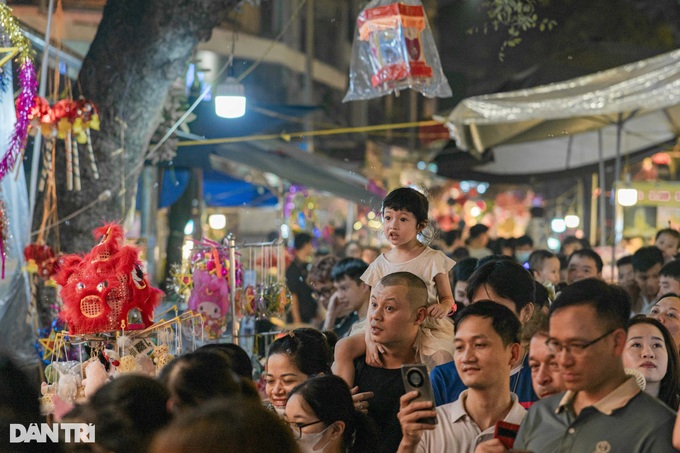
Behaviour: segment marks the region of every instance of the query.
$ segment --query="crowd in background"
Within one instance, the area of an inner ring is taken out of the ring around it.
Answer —
[[[316,256],[311,236],[301,232],[294,239],[294,258],[285,275],[294,300],[288,321],[301,326],[284,332],[268,347],[260,383],[254,380],[251,358],[236,345],[211,344],[173,359],[157,376],[123,375],[102,386],[87,402],[72,409],[61,421],[95,424],[96,444],[11,444],[4,451],[40,451],[179,452],[479,452],[508,452],[514,439],[515,451],[587,451],[666,452],[680,446],[680,427],[673,433],[680,397],[680,259],[680,234],[671,228],[658,231],[655,243],[617,261],[617,284],[602,280],[603,260],[584,240],[565,238],[560,253],[535,248],[530,237],[490,241],[485,225],[472,226],[464,242],[458,232],[442,233],[428,248],[420,241],[426,232],[427,203],[408,191],[386,199],[382,208],[391,249],[381,250],[339,240],[334,253]],[[8,431],[8,423],[40,423],[38,392],[8,356],[0,357],[0,440]],[[407,389],[401,370],[402,365],[425,363],[432,387],[432,400],[420,397],[428,392]],[[412,263],[429,252],[428,265]]]

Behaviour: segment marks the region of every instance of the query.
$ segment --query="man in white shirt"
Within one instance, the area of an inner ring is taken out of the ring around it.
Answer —
[[[403,434],[398,453],[417,452],[474,452],[476,447],[482,443],[491,446],[501,443],[498,439],[493,439],[495,425],[499,420],[519,426],[526,412],[510,389],[510,371],[520,354],[520,336],[521,325],[516,315],[507,307],[491,301],[480,301],[462,309],[456,320],[454,346],[454,360],[458,373],[468,389],[463,392],[458,400],[438,407],[434,410],[430,402],[414,402],[417,391],[409,392],[402,396],[398,415]],[[434,425],[418,423],[421,418],[437,416],[438,423]]]

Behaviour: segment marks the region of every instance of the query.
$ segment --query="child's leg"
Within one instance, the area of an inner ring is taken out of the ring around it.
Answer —
[[[366,346],[364,332],[359,332],[349,337],[339,340],[335,346],[334,361],[332,368],[334,374],[344,379],[350,387],[354,387],[354,379],[355,375],[354,360],[355,359],[365,354],[366,350]]]

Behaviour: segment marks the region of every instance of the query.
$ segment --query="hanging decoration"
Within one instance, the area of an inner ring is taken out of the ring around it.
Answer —
[[[318,199],[310,194],[307,188],[297,185],[291,185],[286,195],[284,206],[284,217],[293,232],[308,231],[312,231],[315,237],[320,237],[321,233],[316,226],[318,221],[316,209],[318,205]]]
[[[349,89],[343,101],[363,100],[382,96],[394,92],[398,94],[400,90],[410,88],[420,92],[427,97],[452,97],[451,89],[443,72],[433,36],[420,0],[405,0],[399,3],[387,0],[372,0],[358,15],[350,63],[350,78]]]
[[[92,145],[91,130],[99,131],[99,120],[98,109],[94,103],[82,97],[77,100],[67,99],[58,100],[52,107],[45,98],[35,96],[33,106],[28,115],[29,123],[29,133],[34,134],[40,133],[44,136],[43,168],[38,188],[41,192],[45,189],[46,183],[53,169],[53,157],[57,139],[64,141],[65,147],[66,173],[66,190],[81,190],[81,179],[79,145],[86,145],[86,155],[89,167],[95,180],[100,179]]]
[[[229,248],[205,238],[194,243],[193,252],[189,264],[189,271],[183,271],[177,267],[171,276],[175,292],[186,300],[189,309],[203,317],[203,324],[199,326],[210,341],[219,338],[226,332],[228,323],[230,319],[230,292],[232,287],[242,287],[242,271],[240,263],[236,260],[235,280],[233,286],[230,281],[230,273]]]
[[[248,264],[244,273],[248,281],[245,287],[236,293],[236,309],[239,316],[259,318],[274,321],[274,318],[284,319],[292,301],[291,295],[287,290],[283,277],[286,266],[285,250],[283,244],[277,241],[263,243],[246,244],[245,249],[247,254],[244,258]]]
[[[111,223],[93,230],[95,239],[100,239],[90,252],[84,255],[64,255],[59,259],[58,270],[53,279],[62,287],[60,293],[64,307],[59,316],[68,323],[70,334],[90,333],[124,329],[143,329],[152,325],[154,321],[154,308],[160,303],[162,292],[155,288],[151,287],[139,261],[139,249],[130,245],[123,245],[124,239],[123,229],[119,224]]]
[[[8,38],[14,48],[4,48],[0,50],[10,53],[0,60],[0,66],[13,57],[19,67],[18,76],[20,90],[15,102],[17,117],[8,148],[0,162],[0,180],[14,168],[17,158],[25,146],[29,123],[28,114],[32,107],[37,88],[37,81],[32,57],[33,52],[29,41],[22,33],[17,20],[12,13],[12,9],[4,3],[0,3],[0,26],[4,35]]]
[[[55,274],[55,269],[56,255],[54,249],[50,246],[45,244],[31,243],[24,250],[24,257],[27,264],[26,269],[28,272],[39,275],[43,280],[47,281]]]

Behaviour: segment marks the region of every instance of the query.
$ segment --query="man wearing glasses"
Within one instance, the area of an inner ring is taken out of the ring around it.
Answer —
[[[546,344],[555,355],[567,392],[549,397],[534,404],[530,409],[520,428],[514,449],[541,452],[673,452],[671,437],[675,415],[664,404],[640,390],[633,377],[626,376],[621,358],[626,339],[625,326],[630,314],[630,299],[622,288],[607,284],[601,280],[589,278],[575,283],[565,288],[550,308],[549,337]]]

